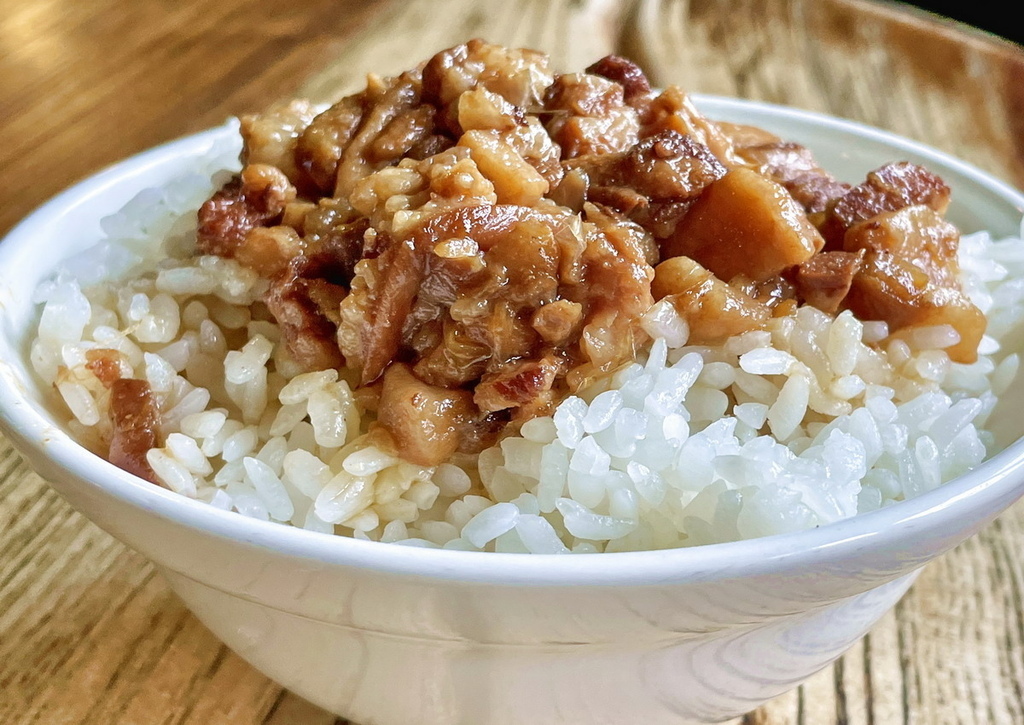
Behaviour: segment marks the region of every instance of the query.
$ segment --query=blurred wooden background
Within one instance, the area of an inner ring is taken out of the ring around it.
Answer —
[[[640,61],[657,84],[677,83],[692,91],[761,99],[854,118],[929,143],[1024,188],[1024,48],[888,4],[858,0],[454,0],[448,2],[328,0],[264,3],[253,0],[156,0],[75,2],[71,0],[5,0],[0,22],[0,233],[60,189],[109,163],[156,144],[296,94],[327,101],[358,85],[367,71],[401,71],[442,48],[474,36],[549,51],[558,67],[576,70],[611,51]],[[0,723],[159,725],[327,725],[336,719],[280,689],[220,645],[182,606],[143,560],[72,511],[0,440]],[[978,537],[928,567],[904,601],[845,657],[802,687],[744,718],[746,724],[1024,724],[1024,507],[1018,505]]]

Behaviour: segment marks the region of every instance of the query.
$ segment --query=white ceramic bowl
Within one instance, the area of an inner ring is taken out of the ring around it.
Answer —
[[[77,445],[62,427],[63,414],[29,371],[26,352],[36,316],[30,294],[59,259],[96,241],[101,217],[116,210],[140,188],[162,183],[184,171],[225,129],[215,129],[138,155],[71,188],[26,219],[0,246],[0,426],[34,468],[73,505],[100,526],[152,560],[198,618],[229,646],[266,674],[314,703],[358,722],[391,725],[442,723],[673,723],[718,720],[744,713],[802,681],[844,652],[900,598],[923,565],[975,533],[1024,493],[1024,418],[1006,413],[1024,404],[1024,386],[1016,385],[990,421],[1005,449],[971,472],[917,499],[812,531],[690,549],[581,556],[537,556],[419,549],[323,535],[221,511],[138,480]],[[704,97],[697,102],[711,117],[759,125],[812,148],[823,166],[852,182],[888,160],[911,159],[939,172],[953,188],[952,219],[966,231],[986,228],[1001,236],[1018,233],[1024,196],[970,166],[905,139],[838,119],[763,104]]]

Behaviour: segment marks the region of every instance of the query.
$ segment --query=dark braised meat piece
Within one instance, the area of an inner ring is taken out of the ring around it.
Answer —
[[[820,252],[807,261],[795,267],[792,273],[792,281],[799,299],[825,312],[832,314],[837,311],[851,288],[854,278],[862,266],[864,253],[838,252]]]
[[[146,457],[147,452],[158,445],[158,432],[160,420],[159,408],[149,383],[143,379],[119,378],[110,384],[110,414],[113,430],[108,456],[111,463],[150,482],[157,483],[155,475]]]
[[[586,69],[587,73],[604,77],[620,84],[623,88],[623,93],[625,102],[632,105],[637,99],[647,96],[651,91],[651,87],[647,78],[639,66],[633,62],[620,56],[608,55],[593,64]]]
[[[757,129],[721,124],[722,128],[732,137],[737,154],[755,170],[784,186],[809,214],[817,214],[825,211],[831,202],[845,195],[851,189],[850,185],[838,180],[818,165],[809,149],[793,142],[785,142]]]
[[[850,227],[882,213],[895,211],[913,205],[925,205],[943,215],[949,205],[950,189],[941,178],[921,166],[908,162],[899,162],[886,165],[868,174],[865,182],[853,188],[835,202],[827,212],[821,229],[830,249],[843,249],[843,236]]]
[[[356,263],[366,254],[365,235],[369,227],[369,220],[342,209],[332,200],[325,199],[315,208],[305,215],[303,225],[304,254],[317,273],[333,284],[347,286],[351,280]]]
[[[327,250],[318,254],[297,256],[289,262],[285,271],[273,279],[264,299],[280,328],[284,342],[293,358],[306,370],[318,370],[341,367],[345,361],[338,347],[336,339],[340,303],[347,294],[345,286],[328,281],[345,275],[335,267],[339,260]]]
[[[628,214],[637,207],[645,207],[657,202],[685,202],[696,198],[711,183],[725,175],[726,169],[707,147],[675,131],[663,131],[637,143],[625,152],[588,155],[569,160],[564,164],[567,170],[579,169],[586,174],[588,181],[587,198],[613,207]]]
[[[527,207],[508,205],[479,205],[459,208],[436,215],[415,231],[410,239],[391,242],[380,256],[378,267],[386,271],[372,295],[372,304],[369,308],[369,318],[361,333],[363,383],[374,381],[398,354],[401,347],[406,320],[412,312],[428,271],[429,255],[439,240],[469,238],[477,248],[486,252],[503,240],[518,223],[531,220],[545,220],[546,216]],[[463,267],[447,265],[437,260],[429,269],[442,279],[452,273],[459,274]],[[507,288],[510,295],[523,293],[500,281],[498,286]],[[440,280],[428,282],[436,287]]]
[[[321,194],[332,194],[336,185],[338,166],[345,149],[355,135],[363,118],[366,94],[362,93],[344,98],[315,117],[297,140],[295,151],[296,164]]]
[[[240,175],[230,181],[203,204],[198,213],[197,249],[201,253],[233,258],[239,247],[244,244],[247,236],[253,229],[271,225],[280,218],[287,204],[296,198],[295,188],[284,174],[276,167],[260,164],[254,164],[245,167]]]
[[[725,168],[707,147],[675,131],[663,131],[639,142],[626,152],[582,156],[565,162],[566,175],[557,193],[572,207],[581,207],[584,199],[616,210],[639,224],[657,239],[671,236],[679,219],[690,207],[706,186],[726,174]]]
[[[347,197],[352,191],[356,182],[373,172],[397,161],[415,147],[427,141],[434,133],[434,109],[420,105],[420,80],[418,72],[407,72],[393,80],[377,101],[367,108],[361,120],[359,128],[345,147],[338,162],[334,191],[335,197]]]

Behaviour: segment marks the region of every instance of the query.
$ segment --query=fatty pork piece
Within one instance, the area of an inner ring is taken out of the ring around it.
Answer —
[[[684,256],[669,258],[657,265],[652,286],[652,294],[656,300],[668,299],[679,314],[689,325],[689,344],[717,344],[732,336],[761,327],[771,315],[768,307],[745,292],[721,280],[694,260]]]
[[[673,131],[692,138],[697,142],[709,148],[714,155],[729,169],[745,164],[736,154],[732,141],[722,129],[719,124],[703,115],[695,106],[683,90],[677,86],[670,86],[655,97],[645,96],[634,99],[633,104],[639,109],[641,125],[640,137],[644,138],[666,131]]]
[[[460,124],[460,97],[464,92],[479,88],[499,96],[512,105],[524,109],[540,108],[545,89],[552,84],[553,75],[549,69],[547,54],[530,49],[514,49],[487,43],[479,38],[439,52],[423,66],[422,77],[423,101],[438,109],[438,126],[457,138],[465,130]]]
[[[631,105],[641,102],[651,94],[651,88],[650,83],[640,67],[630,60],[620,56],[608,55],[599,60],[586,68],[587,73],[603,77],[618,83],[623,87],[623,93],[625,102]]]
[[[908,162],[898,162],[889,164],[869,173],[864,183],[854,187],[830,205],[820,226],[820,230],[830,250],[844,249],[844,235],[855,225],[883,213],[897,211],[909,206],[924,205],[943,215],[948,207],[950,196],[950,189],[941,178],[921,166]]]
[[[393,362],[385,372],[381,383],[377,423],[387,431],[404,459],[423,466],[435,466],[448,460],[457,452],[475,453],[493,444],[505,421],[501,416],[481,412],[473,402],[473,393],[467,390],[430,385],[417,378],[406,364]]]
[[[197,248],[200,253],[232,258],[245,243],[249,233],[258,228],[273,226],[280,220],[288,205],[296,200],[296,188],[279,168],[265,164],[256,163],[245,166],[241,173],[226,184],[202,205],[198,213]]]
[[[564,162],[567,172],[577,171],[582,175],[585,198],[590,201],[608,206],[626,215],[645,210],[653,204],[681,204],[679,211],[685,211],[687,203],[698,197],[707,186],[723,176],[727,171],[707,147],[676,131],[668,130],[642,140],[623,152],[585,155]],[[640,224],[647,215],[640,215]]]
[[[960,335],[959,343],[947,349],[950,359],[964,364],[977,360],[977,348],[986,328],[986,321],[982,312],[971,303],[960,287],[956,254],[959,240],[959,231],[928,206],[915,205],[877,215],[850,228],[844,238],[845,251],[864,254],[864,263],[853,279],[845,304],[862,319],[887,321],[892,332],[914,327],[948,324]]]
[[[331,281],[339,279],[338,259],[330,249],[319,254],[299,255],[291,260],[284,271],[272,280],[264,301],[280,327],[283,340],[291,356],[306,370],[318,370],[341,367],[345,361],[336,343],[336,331],[340,320],[339,307],[347,292],[345,286]]]
[[[287,103],[275,104],[262,113],[243,115],[240,120],[240,132],[243,142],[242,165],[263,164],[278,168],[293,182],[299,176],[296,164],[296,147],[300,137],[317,115],[314,105],[306,100],[293,100]]]
[[[808,219],[804,210],[783,186],[749,168],[735,168],[708,185],[677,224],[672,235],[661,244],[662,258],[685,256],[692,258],[725,282],[741,275],[754,281],[768,280],[789,268],[807,261],[824,246],[824,240]]]
[[[719,127],[731,138],[737,156],[757,172],[781,184],[809,214],[818,215],[825,211],[830,203],[846,194],[851,188],[849,184],[840,181],[818,165],[810,150],[796,143],[784,141],[773,134],[757,127],[719,122]]]
[[[547,235],[531,236],[522,224],[564,225],[563,221],[523,206],[483,204],[452,209],[434,215],[403,239],[389,239],[379,258],[360,262],[353,285],[354,298],[347,300],[342,314],[351,318],[340,332],[339,341],[350,362],[360,369],[364,385],[377,379],[391,361],[410,350],[426,357],[431,341],[417,341],[422,332],[438,331],[436,323],[461,297],[465,300],[456,307],[466,312],[454,318],[482,331],[480,341],[501,361],[521,354],[528,347],[516,314],[500,315],[509,302],[519,306],[522,295],[532,296],[533,304],[542,304],[557,287],[557,281],[533,272],[549,265],[547,247],[538,245]],[[524,250],[518,264],[507,265],[499,261],[507,244]],[[532,289],[533,280],[545,286],[543,295]],[[526,289],[516,283],[521,280],[532,280]],[[507,317],[509,324],[499,323]]]
[[[607,78],[589,73],[559,74],[545,92],[544,107],[551,115],[546,127],[553,140],[561,147],[563,158],[572,158],[584,155],[623,152],[638,142],[640,126],[637,110],[625,102],[623,85]]]

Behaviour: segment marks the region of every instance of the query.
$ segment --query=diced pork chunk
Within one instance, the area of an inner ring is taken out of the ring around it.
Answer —
[[[261,113],[242,116],[240,120],[240,130],[243,141],[242,161],[244,165],[259,164],[273,166],[279,169],[290,179],[294,180],[297,176],[295,153],[297,141],[313,120],[317,113],[313,105],[307,100],[293,100],[286,104],[278,104]]]
[[[429,385],[415,377],[406,365],[395,362],[384,374],[378,410],[378,421],[390,434],[402,458],[419,465],[434,466],[447,461],[459,448],[463,432],[472,422],[477,412],[472,401],[472,392]]]
[[[457,99],[457,115],[459,126],[464,133],[473,130],[485,130],[508,131],[526,123],[526,114],[523,109],[510,103],[502,97],[484,88],[480,87],[463,92]]]
[[[579,168],[588,174],[591,188],[610,187],[622,187],[632,190],[653,202],[683,201],[695,198],[711,183],[725,175],[726,170],[707,147],[675,131],[664,131],[639,142],[625,152],[578,157],[566,163],[566,169]]]
[[[798,297],[806,303],[831,314],[836,312],[848,293],[856,274],[862,265],[863,253],[839,252],[821,252],[795,268],[792,278]]]
[[[735,153],[731,139],[722,131],[718,124],[702,114],[683,90],[676,86],[670,86],[644,106],[641,113],[641,137],[653,136],[663,131],[674,131],[686,136],[708,147],[712,152],[726,167],[731,168],[742,163]]]
[[[296,190],[284,173],[275,167],[261,164],[253,164],[245,167],[239,176],[229,182],[204,203],[198,213],[197,247],[201,253],[233,258],[239,247],[245,243],[246,236],[255,228],[270,225],[280,218],[287,204],[296,198]]]
[[[549,354],[538,360],[526,360],[509,363],[498,371],[484,375],[474,391],[474,402],[483,411],[491,412],[528,405],[541,396],[550,391],[562,366],[561,361]]]
[[[779,141],[769,141],[751,145],[742,145],[734,138],[737,154],[751,165],[757,171],[783,185],[804,208],[810,214],[825,212],[831,202],[845,195],[850,189],[850,185],[836,179],[829,173],[818,166],[810,150],[796,143]]]
[[[335,197],[347,197],[358,181],[375,171],[389,165],[411,150],[416,144],[426,140],[433,132],[433,111],[420,106],[420,74],[407,72],[393,80],[378,100],[366,108],[358,129],[344,148],[338,161],[334,192]]]
[[[724,282],[692,259],[685,257],[674,257],[659,264],[655,269],[652,291],[655,300],[669,299],[681,317],[688,323],[690,331],[689,342],[693,344],[712,344],[720,342],[731,336],[761,327],[771,315],[767,306],[755,300],[744,292]]]
[[[842,249],[845,232],[855,224],[870,219],[878,214],[894,211],[913,205],[927,205],[940,214],[945,214],[949,202],[950,189],[941,178],[921,166],[908,162],[899,162],[886,165],[868,174],[866,181],[850,190],[831,207],[821,228],[830,248]]]
[[[545,304],[538,309],[532,317],[531,324],[545,342],[554,346],[562,346],[578,334],[579,327],[583,319],[583,307],[580,303],[562,299]]]
[[[545,93],[544,108],[552,114],[547,126],[552,138],[561,146],[563,158],[572,158],[583,155],[626,151],[638,141],[639,124],[637,110],[625,103],[621,84],[596,75],[574,73],[557,76]]]
[[[422,72],[424,100],[440,109],[439,124],[457,136],[463,131],[458,122],[458,99],[461,94],[476,88],[483,88],[502,97],[511,104],[523,108],[539,107],[544,90],[553,81],[546,54],[528,49],[512,49],[487,43],[479,39],[473,39],[467,43],[436,53],[425,65]]]
[[[726,282],[739,274],[756,281],[769,278],[792,266],[803,263],[822,248],[824,241],[791,195],[779,184],[749,169],[736,168],[709,185],[677,224],[673,236],[662,243],[662,258],[688,255]]]
[[[587,73],[603,77],[618,83],[623,87],[624,98],[625,102],[630,104],[650,93],[651,87],[647,78],[639,66],[628,59],[615,55],[608,55],[593,64],[586,69]]]
[[[930,281],[939,286],[960,289],[958,256],[959,232],[954,225],[943,219],[939,213],[928,206],[914,205],[896,211],[881,213],[850,228],[844,238],[844,250],[851,252],[862,250],[888,252],[912,264],[926,273]]]
[[[864,319],[885,319],[893,330],[921,325],[950,324],[960,335],[960,343],[946,351],[955,362],[973,362],[986,325],[984,316],[961,291],[957,254],[959,231],[928,206],[916,205],[877,215],[850,228],[844,237],[847,250],[866,252],[869,263],[857,278],[850,305],[858,314],[870,315]]]
[[[482,174],[493,183],[498,202],[526,206],[535,206],[549,189],[549,182],[510,145],[506,143],[497,131],[473,130],[465,133],[459,141],[459,145],[470,149],[471,156]]]
[[[295,154],[297,165],[322,194],[331,194],[336,186],[338,166],[344,150],[355,135],[363,118],[365,97],[360,94],[344,98],[315,117],[297,140]]]
[[[270,227],[257,227],[249,231],[244,240],[236,249],[234,255],[238,262],[254,270],[264,277],[273,278],[285,270],[290,260],[301,253],[304,248],[304,242],[293,228],[281,225]]]
[[[306,370],[319,370],[339,367],[345,363],[336,340],[339,306],[346,294],[345,288],[327,281],[315,261],[299,255],[287,265],[285,272],[273,280],[265,298],[267,306],[280,327],[285,345],[294,359]]]
[[[960,336],[960,342],[946,350],[951,360],[962,363],[973,363],[977,358],[977,348],[986,328],[986,320],[982,312],[960,291],[934,285],[926,273],[909,262],[887,252],[873,252],[866,253],[863,268],[856,274],[845,304],[862,320],[885,320],[893,332],[911,328],[949,324]]]

